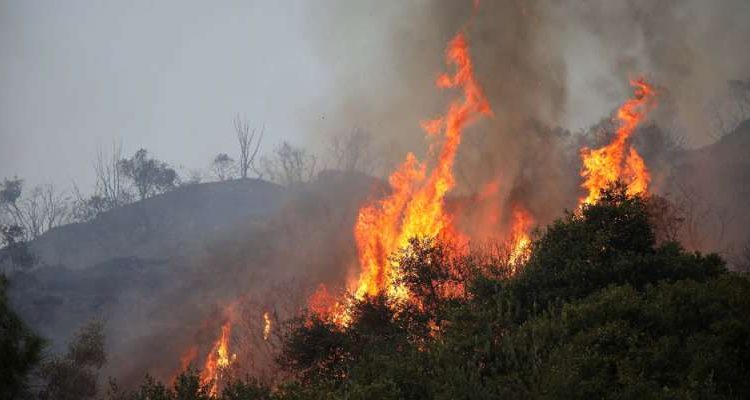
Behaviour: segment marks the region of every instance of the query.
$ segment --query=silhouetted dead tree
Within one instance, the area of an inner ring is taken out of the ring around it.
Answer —
[[[330,147],[331,156],[336,168],[347,171],[359,171],[367,173],[371,173],[375,165],[375,156],[372,147],[372,137],[368,132],[355,128],[347,134],[334,136],[331,140]]]
[[[102,202],[106,203],[108,208],[118,207],[128,203],[132,200],[132,197],[125,187],[124,183],[125,179],[125,173],[121,162],[122,156],[122,145],[118,142],[114,142],[110,153],[106,152],[99,147],[94,165],[96,180],[94,197],[100,198]]]
[[[304,149],[293,146],[287,142],[284,142],[275,149],[272,157],[268,158],[264,157],[262,161],[264,171],[268,176],[270,180],[286,186],[292,186],[309,181],[314,177],[317,170],[317,159],[313,154],[308,154]]]
[[[712,249],[720,253],[726,252],[725,235],[730,216],[727,209],[706,201],[694,188],[683,186],[678,186],[680,192],[675,204],[683,220],[682,227],[682,243],[692,250],[701,250]]]
[[[255,167],[255,161],[264,135],[265,125],[256,136],[256,129],[250,130],[249,124],[246,120],[241,120],[238,114],[234,120],[234,126],[240,150],[239,165],[239,172],[242,179],[248,178],[248,171],[252,170],[260,177],[262,176],[261,172]]]
[[[649,218],[653,226],[654,232],[658,243],[677,241],[681,230],[685,221],[685,217],[683,214],[683,210],[668,199],[664,197],[656,195],[651,195],[648,201]]]
[[[27,195],[23,195],[23,181],[17,178],[10,180],[6,179],[0,187],[0,201],[5,219],[11,224],[22,228],[24,239],[29,240],[34,239],[51,229],[70,222],[72,218],[72,210],[70,198],[65,192],[59,191],[52,185],[42,185],[32,188]]]

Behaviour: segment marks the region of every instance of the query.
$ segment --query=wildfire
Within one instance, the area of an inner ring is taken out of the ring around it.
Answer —
[[[581,199],[580,204],[592,204],[596,202],[601,190],[617,180],[623,181],[627,186],[628,193],[632,195],[647,192],[650,181],[650,176],[644,161],[633,146],[629,143],[629,139],[638,125],[643,121],[647,112],[654,104],[655,90],[643,78],[636,80],[632,80],[631,84],[634,88],[634,97],[628,100],[618,109],[616,118],[619,125],[614,138],[607,146],[597,149],[584,148],[581,152],[583,167],[580,175],[585,179],[582,185],[588,192],[587,196]]]
[[[216,341],[206,359],[201,375],[201,380],[204,385],[211,385],[210,393],[215,396],[218,392],[218,386],[222,373],[236,360],[236,354],[230,354],[229,349],[229,342],[231,335],[232,323],[228,321],[222,325],[220,337]]]
[[[529,247],[531,243],[531,239],[528,233],[530,230],[533,223],[533,219],[526,209],[519,205],[516,205],[513,209],[513,223],[511,235],[511,249],[509,257],[509,264],[514,268],[526,261],[528,256]]]
[[[348,325],[349,319],[349,315],[346,309],[346,304],[343,302],[336,296],[330,292],[325,284],[320,283],[313,294],[307,300],[308,308],[313,315],[329,318],[335,323],[340,326]]]
[[[263,330],[263,337],[265,341],[268,341],[271,331],[272,326],[272,322],[268,312],[266,310],[263,315],[263,323],[264,321]]]
[[[459,34],[450,41],[446,53],[446,63],[456,67],[454,75],[442,74],[437,78],[436,85],[440,88],[461,88],[463,97],[451,103],[445,115],[421,124],[431,138],[441,140],[432,147],[435,165],[428,174],[427,163],[421,162],[411,153],[395,172],[388,178],[393,191],[390,196],[366,206],[360,210],[354,229],[359,259],[360,275],[351,288],[356,298],[360,299],[367,295],[373,295],[383,292],[394,298],[403,299],[409,296],[405,288],[395,284],[397,276],[389,257],[395,251],[406,246],[411,237],[443,237],[454,243],[461,240],[461,235],[453,228],[451,216],[446,213],[444,207],[444,196],[455,184],[452,169],[462,132],[466,125],[483,115],[491,115],[492,111],[475,77],[466,39],[463,34]]]

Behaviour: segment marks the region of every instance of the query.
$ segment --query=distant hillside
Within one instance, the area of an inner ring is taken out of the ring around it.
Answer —
[[[11,276],[11,298],[19,312],[32,327],[50,341],[52,351],[59,351],[80,325],[93,318],[104,320],[108,336],[108,373],[122,377],[125,372],[150,370],[161,377],[175,369],[181,351],[194,340],[207,319],[215,319],[216,310],[240,296],[266,297],[274,285],[311,275],[341,279],[342,268],[354,255],[351,231],[356,212],[363,201],[386,190],[382,182],[362,174],[327,171],[320,174],[314,182],[291,189],[260,180],[238,180],[192,185],[105,213],[90,222],[58,227],[31,243],[41,262],[39,267]],[[289,298],[287,293],[274,294]]]
[[[704,251],[719,251],[731,259],[733,253],[743,246],[750,243],[750,120],[746,120],[733,131],[712,144],[698,149],[685,151],[677,157],[664,191],[669,193],[680,202],[686,213],[686,235],[684,241],[687,246]]]
[[[148,370],[164,378],[176,368],[179,354],[190,344],[206,340],[199,332],[214,334],[215,327],[205,326],[206,320],[216,320],[221,308],[240,296],[256,299],[264,307],[303,298],[307,288],[291,286],[290,282],[341,281],[356,258],[351,230],[359,208],[366,199],[381,195],[388,190],[384,182],[363,174],[325,171],[309,184],[288,188],[260,180],[238,180],[191,185],[102,214],[90,222],[63,226],[49,231],[30,244],[41,262],[37,268],[11,277],[11,297],[19,311],[32,327],[50,340],[54,350],[59,350],[75,329],[91,318],[105,319],[108,337],[109,373],[119,376],[127,372]],[[730,249],[750,240],[750,121],[746,121],[734,132],[705,148],[679,152],[659,173],[664,184],[658,189],[678,197],[687,191],[693,201],[686,244],[690,249],[713,250]],[[125,377],[137,380],[143,376]]]
[[[173,191],[106,212],[89,222],[66,225],[48,231],[32,243],[32,250],[39,258],[42,265],[59,265],[74,269],[85,268],[109,259],[130,257],[163,258],[169,255],[192,251],[198,246],[239,221],[247,222],[252,219],[261,219],[273,214],[281,204],[286,191],[282,186],[260,180],[234,180],[222,182],[215,182],[181,187]]]

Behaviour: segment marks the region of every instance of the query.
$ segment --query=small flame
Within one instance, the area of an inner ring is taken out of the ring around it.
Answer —
[[[263,320],[264,324],[263,327],[263,337],[265,341],[268,341],[271,332],[272,326],[272,322],[268,312],[266,310],[263,315]]]
[[[585,179],[582,185],[588,192],[587,196],[581,199],[580,204],[592,204],[596,202],[602,189],[619,180],[623,181],[627,186],[628,194],[632,195],[646,193],[651,179],[644,161],[629,141],[632,134],[645,117],[647,112],[654,105],[655,89],[642,78],[637,80],[632,80],[631,84],[634,88],[634,97],[628,100],[618,109],[616,118],[619,124],[616,134],[611,143],[599,149],[584,148],[581,152],[583,167],[580,175]]]
[[[534,220],[526,209],[517,204],[513,209],[512,213],[513,217],[513,221],[511,237],[511,249],[509,259],[509,263],[514,269],[527,260],[529,256],[529,247],[531,243],[531,239],[528,233]]]

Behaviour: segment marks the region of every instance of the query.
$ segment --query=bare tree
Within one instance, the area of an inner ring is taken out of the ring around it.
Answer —
[[[307,153],[304,149],[293,146],[287,142],[284,142],[274,150],[273,156],[269,158],[265,157],[261,160],[264,171],[269,177],[269,179],[282,185],[291,186],[309,181],[313,178],[317,170],[317,158],[313,155]]]
[[[678,185],[679,192],[675,204],[681,219],[681,242],[692,250],[714,249],[720,253],[726,253],[725,233],[731,217],[727,209],[704,199],[694,187]]]
[[[70,196],[63,192],[58,192],[52,184],[34,187],[29,193],[29,196],[23,199],[21,209],[23,213],[27,231],[31,238],[35,238],[47,231],[56,227],[70,222],[71,213]]]
[[[122,159],[122,146],[120,142],[113,141],[111,148],[108,152],[100,146],[97,150],[96,157],[93,164],[95,176],[94,194],[84,196],[74,182],[72,193],[74,201],[71,212],[73,220],[83,222],[94,218],[103,212],[133,202],[133,194],[126,184],[126,176]]]
[[[212,171],[215,176],[217,180],[222,181],[228,180],[233,178],[235,171],[236,167],[235,162],[230,156],[225,153],[219,153],[213,160],[211,164]]]
[[[234,126],[238,142],[240,149],[239,168],[240,177],[245,180],[248,176],[248,172],[251,168],[259,177],[262,175],[255,166],[255,160],[257,156],[264,133],[265,126],[262,127],[256,138],[256,129],[250,130],[248,121],[240,119],[238,114],[234,120]]]
[[[99,148],[94,166],[96,176],[95,191],[94,196],[100,197],[102,201],[107,204],[107,209],[121,206],[130,202],[132,197],[123,184],[125,175],[121,161],[122,159],[122,145],[118,142],[113,142],[112,146],[111,153],[107,153],[103,149]]]
[[[653,195],[648,198],[648,211],[650,220],[658,243],[677,241],[685,221],[684,210],[665,197],[657,195]],[[691,223],[696,222],[691,220]]]
[[[70,195],[67,191],[57,191],[53,185],[50,184],[39,187],[40,192],[39,194],[41,198],[44,229],[49,230],[55,227],[63,225],[72,221],[72,199]]]
[[[22,196],[22,180],[16,178],[12,180],[5,179],[0,195],[5,216],[12,224],[22,228],[26,240],[30,240],[55,227],[68,223],[72,220],[72,210],[70,196],[65,192],[57,191],[53,185],[40,185],[30,190],[26,196]]]
[[[372,136],[367,132],[357,128],[346,134],[334,136],[331,140],[330,147],[330,152],[336,168],[347,171],[359,171],[367,173],[371,173],[374,167],[375,161],[375,156],[372,147]]]

